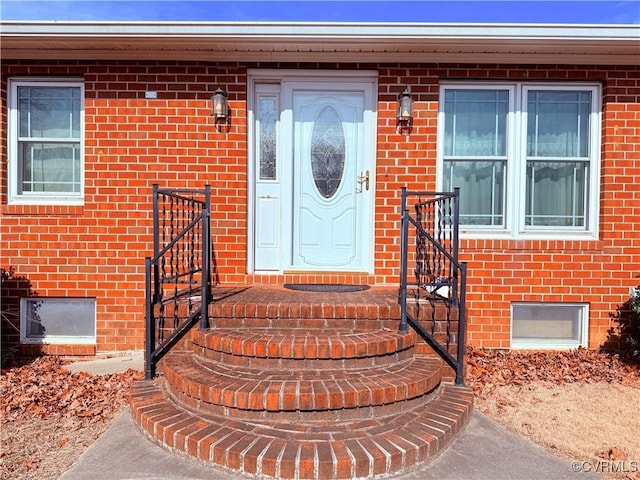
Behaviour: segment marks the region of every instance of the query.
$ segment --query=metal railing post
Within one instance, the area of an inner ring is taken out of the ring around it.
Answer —
[[[460,187],[454,187],[454,204],[452,232],[452,255],[456,265],[459,265],[459,221],[460,207],[459,203],[460,195]],[[452,298],[459,302],[458,296],[459,292],[458,287],[458,270],[456,267],[453,273]]]
[[[466,347],[465,337],[466,333],[466,287],[467,263],[464,261],[461,265],[460,294],[460,302],[458,314],[458,334],[457,357],[457,364],[455,384],[459,386],[464,386],[464,358]]]
[[[205,185],[205,207],[203,210],[203,220],[202,259],[202,265],[201,305],[200,330],[207,330],[209,327],[208,308],[210,300],[211,288],[211,241],[210,220],[211,216],[210,191],[210,185]]]
[[[155,349],[155,319],[153,313],[153,304],[154,306],[152,291],[152,261],[150,257],[146,257],[145,262],[145,272],[146,290],[145,294],[146,298],[146,328],[145,351],[145,380],[151,380],[155,375],[155,360],[153,357],[153,353]]]
[[[160,249],[159,244],[160,241],[159,236],[159,184],[153,184],[153,250],[154,258],[157,256]]]
[[[401,220],[401,236],[400,245],[401,249],[400,256],[400,286],[399,299],[401,311],[401,319],[399,327],[399,333],[408,333],[407,309],[406,305],[407,287],[407,280],[408,234],[408,211],[406,207],[406,200],[407,192],[406,187],[402,187]]]
[[[210,205],[210,185],[205,185],[205,207],[203,210],[203,217],[202,262],[203,262],[202,269],[201,302],[200,330],[207,330],[209,326],[208,308],[210,299],[211,289],[211,258]]]
[[[460,187],[454,187],[454,199],[453,230],[452,234],[453,250],[453,257],[456,263],[459,261],[458,255],[459,251],[459,213],[460,215],[459,207],[460,191]]]

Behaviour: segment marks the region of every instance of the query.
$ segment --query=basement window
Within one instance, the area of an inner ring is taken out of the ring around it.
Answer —
[[[588,317],[588,306],[584,304],[554,303],[513,303],[512,310],[511,346],[514,350],[518,348],[541,349],[570,349],[580,347],[587,347]]]
[[[36,298],[22,298],[20,307],[21,315],[21,342],[33,344],[92,344],[96,342],[96,300],[89,298],[66,298],[38,297]]]

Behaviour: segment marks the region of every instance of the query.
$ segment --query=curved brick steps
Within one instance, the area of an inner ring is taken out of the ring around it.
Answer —
[[[472,409],[473,397],[470,389],[444,384],[428,403],[418,405],[407,411],[369,419],[344,422],[306,422],[240,421],[224,416],[216,416],[205,418],[181,408],[168,400],[158,382],[140,382],[133,387],[131,404],[133,415],[137,423],[148,436],[163,446],[210,463],[247,474],[270,478],[323,479],[371,478],[402,472],[442,451],[454,438],[466,423]]]
[[[376,358],[379,364],[385,357],[405,351],[415,345],[417,336],[413,331],[403,334],[387,329],[379,329],[367,331],[335,330],[322,331],[308,328],[302,329],[275,329],[271,328],[247,329],[216,328],[206,331],[196,331],[192,336],[192,342],[197,354],[216,360],[223,358],[230,361],[229,356],[253,357],[264,359],[297,360],[295,367],[299,369],[302,364],[301,360],[312,360],[314,369],[321,369],[325,363],[331,366],[332,362],[318,362],[324,360],[345,360],[371,358]],[[394,356],[388,360],[394,362]],[[221,357],[215,353],[226,355]]]
[[[413,330],[404,334],[398,333],[400,315],[396,288],[372,288],[366,291],[343,294],[308,294],[275,287],[240,287],[214,290],[215,300],[209,307],[211,329],[202,332],[195,327],[158,365],[163,375],[153,382],[140,382],[133,390],[131,405],[135,420],[150,437],[165,447],[254,478],[309,479],[378,478],[401,473],[443,450],[466,423],[474,401],[470,390],[441,382],[452,374],[439,357],[428,355],[430,348]],[[429,321],[433,333],[448,335],[437,308],[426,308],[418,321]]]
[[[241,319],[279,319],[306,320],[375,319],[399,319],[398,288],[376,287],[360,292],[340,293],[332,292],[312,293],[288,290],[281,287],[261,286],[261,298],[256,298],[251,287],[227,288],[218,288],[214,290],[214,302],[210,305],[209,314],[212,319],[229,319],[233,324],[220,326],[239,326]]]
[[[403,361],[373,367],[345,368],[338,366],[330,370],[296,369],[286,370],[231,366],[198,357],[189,352],[176,352],[168,355],[162,364],[168,390],[187,405],[200,410],[212,411],[216,407],[263,412],[308,412],[350,409],[393,404],[425,395],[439,385],[442,373],[442,361],[436,357],[416,356]]]

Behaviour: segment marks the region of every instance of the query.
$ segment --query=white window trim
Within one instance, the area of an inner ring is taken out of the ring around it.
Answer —
[[[9,111],[8,120],[8,155],[7,159],[8,177],[8,204],[19,205],[83,205],[84,199],[86,174],[85,169],[84,155],[85,147],[84,143],[85,135],[85,111],[84,102],[85,94],[83,78],[28,77],[15,77],[8,80]],[[18,140],[19,136],[18,115],[18,100],[17,89],[22,86],[79,87],[81,96],[80,113],[80,173],[82,177],[80,183],[80,192],[76,194],[63,193],[41,194],[18,194]]]
[[[507,165],[504,212],[505,220],[505,227],[478,227],[460,226],[460,234],[462,238],[477,239],[511,239],[544,240],[554,239],[563,240],[598,240],[599,225],[601,134],[601,114],[602,110],[601,89],[599,84],[579,82],[486,82],[451,81],[441,83],[439,91],[438,131],[437,140],[437,170],[436,177],[437,185],[442,189],[443,184],[445,119],[445,91],[449,89],[466,90],[491,90],[500,89],[509,90],[509,111],[507,115]],[[588,214],[586,218],[588,226],[585,230],[565,229],[558,227],[543,229],[525,229],[524,207],[526,199],[526,137],[526,114],[525,93],[531,90],[574,90],[591,91],[590,139],[589,150]]]
[[[514,350],[566,350],[575,349],[581,347],[588,348],[589,316],[589,304],[581,303],[549,302],[513,302],[511,305],[510,322],[510,348]],[[528,305],[547,306],[551,307],[556,306],[562,306],[579,307],[582,311],[582,323],[580,333],[580,341],[568,342],[555,341],[551,339],[547,340],[543,338],[530,340],[514,339],[513,335],[514,327],[513,329],[514,315],[513,313],[514,307],[519,305]]]
[[[50,297],[29,297],[20,299],[20,344],[74,344],[83,345],[96,343],[97,327],[97,312],[95,308],[93,321],[94,329],[94,336],[54,335],[46,335],[39,337],[30,337],[26,335],[28,319],[26,315],[27,309],[27,303],[36,300],[45,300],[54,301],[58,300],[65,301],[93,301],[95,306],[96,300],[93,298],[80,298],[76,297],[72,298]]]

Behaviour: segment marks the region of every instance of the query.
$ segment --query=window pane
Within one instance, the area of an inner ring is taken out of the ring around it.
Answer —
[[[80,149],[79,144],[64,143],[58,144],[44,144],[29,142],[22,142],[19,159],[21,167],[19,182],[20,194],[28,192],[54,192],[79,193],[81,181],[80,168]]]
[[[95,300],[89,299],[44,298],[40,299],[24,299],[23,307],[24,325],[23,330],[24,336],[31,339],[53,337],[57,336],[95,338]]]
[[[551,162],[529,161],[527,166],[526,207],[525,222],[526,226],[586,227],[586,188],[588,177],[588,164],[584,162]]]
[[[445,96],[445,145],[444,152],[445,156],[470,156],[474,157],[491,156],[506,156],[506,124],[508,108],[508,92],[504,90],[447,90]]]
[[[273,95],[267,96],[259,96],[259,111],[258,115],[259,127],[259,146],[260,180],[275,180],[277,168],[276,159],[277,144],[276,127],[276,123],[278,111],[277,102],[277,97]]]
[[[591,93],[583,91],[570,92],[564,91],[530,91],[528,95],[527,138],[527,156],[532,157],[589,157],[588,147],[589,118],[591,102]]]
[[[321,195],[325,198],[329,198],[333,196],[341,183],[344,172],[346,150],[344,129],[336,111],[330,107],[325,107],[317,117],[312,133],[311,146],[311,167],[316,187]]]
[[[80,114],[81,106],[80,87],[18,87],[19,105],[18,104],[20,137],[76,139],[80,138]]]
[[[585,305],[560,304],[513,304],[512,347],[542,346],[554,347],[576,347],[584,344],[587,339],[583,338],[584,324],[586,320],[586,309]]]
[[[504,187],[505,163],[501,161],[490,162],[478,161],[444,161],[444,189],[452,192],[454,187],[460,187],[460,222],[464,225],[472,225],[499,226],[504,224]]]

